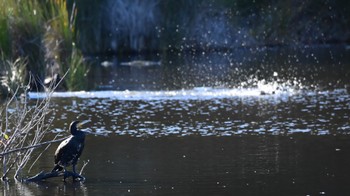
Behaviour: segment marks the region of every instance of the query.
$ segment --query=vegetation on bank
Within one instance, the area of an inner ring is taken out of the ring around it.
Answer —
[[[67,90],[77,90],[86,88],[86,75],[89,70],[83,59],[81,51],[74,45],[78,32],[74,27],[76,11],[74,7],[68,12],[65,0],[0,0],[0,97],[7,100],[0,107],[0,144],[1,180],[6,181],[13,175],[16,180],[22,181],[42,154],[35,156],[33,152],[40,147],[42,151],[46,150],[51,143],[63,141],[60,139],[44,142],[46,136],[50,131],[50,126],[54,118],[49,115],[51,111],[49,107],[52,93],[58,89],[58,84],[63,83]],[[47,82],[46,91],[47,95],[44,99],[36,101],[35,105],[28,105],[27,92],[31,90],[43,90],[45,81],[49,77],[53,77],[55,73],[65,77],[62,81],[59,77]]]
[[[120,0],[103,0],[99,1],[91,0],[78,1],[74,0],[0,0],[0,74],[1,78],[0,97],[11,96],[18,85],[33,90],[42,90],[44,79],[59,74],[62,78],[65,74],[63,90],[87,90],[87,75],[89,71],[89,67],[83,59],[83,55],[118,55],[130,52],[186,50],[199,49],[226,48],[263,46],[298,45],[334,43],[350,43],[350,3],[346,0],[325,1],[321,0],[313,0],[299,1],[289,0],[285,1],[279,0],[183,0],[176,1],[170,0],[151,0],[147,1],[141,0],[128,1]],[[29,83],[31,77],[33,82]]]
[[[69,70],[64,81],[69,90],[77,90],[86,88],[69,82],[81,79],[83,82],[89,67],[84,63],[82,54],[78,48],[74,45],[78,32],[74,27],[76,9],[72,7],[69,15],[65,0],[0,0],[0,5],[2,9],[0,11],[0,70],[1,82],[0,89],[1,97],[11,97],[14,91],[19,87],[34,90],[43,90],[44,79],[53,75],[58,74],[62,76]]]

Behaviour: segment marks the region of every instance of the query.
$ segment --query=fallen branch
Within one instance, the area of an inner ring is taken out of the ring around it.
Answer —
[[[20,179],[16,177],[16,179],[22,182],[37,182],[45,180],[50,178],[63,176],[63,179],[65,182],[66,178],[72,177],[73,181],[85,181],[85,177],[81,175],[84,169],[89,162],[89,159],[88,161],[84,162],[84,163],[79,173],[80,174],[69,171],[53,171],[45,173],[44,171],[39,172],[39,173],[34,176],[28,178]]]
[[[58,177],[63,176],[64,178],[63,180],[65,181],[66,178],[72,177],[75,182],[78,178],[80,182],[81,181],[85,181],[85,177],[84,177],[81,175],[80,174],[69,171],[55,171],[44,173],[46,172],[42,171],[36,175],[32,177],[27,178],[22,180],[24,182],[37,182],[42,181],[49,178]]]

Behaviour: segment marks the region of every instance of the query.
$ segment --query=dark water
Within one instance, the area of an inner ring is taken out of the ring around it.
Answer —
[[[65,131],[72,120],[92,120],[86,126],[86,130],[100,135],[88,135],[86,143],[86,148],[81,158],[79,168],[83,161],[90,161],[83,173],[87,180],[83,183],[63,182],[59,179],[52,179],[39,184],[4,184],[1,190],[6,195],[348,195],[350,191],[350,124],[349,63],[347,50],[338,51],[326,49],[317,51],[289,51],[289,53],[249,51],[256,57],[245,57],[239,54],[231,54],[224,58],[201,54],[192,58],[174,58],[175,66],[147,67],[124,67],[116,66],[100,68],[91,81],[96,88],[104,88],[109,91],[100,91],[57,93],[53,95],[51,118],[55,119],[52,128],[52,138],[55,134],[68,135]],[[52,168],[53,156],[57,144],[50,147],[29,174],[34,174],[42,170],[48,171]],[[29,94],[33,101],[46,94]]]
[[[347,195],[350,191],[350,183],[348,179],[350,172],[349,166],[350,162],[350,137],[345,135],[339,136],[328,135],[324,136],[301,135],[285,136],[251,136],[247,135],[227,137],[203,137],[197,136],[179,137],[139,138],[113,135],[109,137],[88,137],[86,149],[80,160],[91,160],[83,172],[87,179],[85,183],[64,183],[59,180],[52,180],[38,184],[20,184],[10,186],[9,191],[3,190],[4,195],[20,194],[25,195],[162,195],[298,195]],[[46,159],[37,164],[41,169],[49,170],[53,160]]]

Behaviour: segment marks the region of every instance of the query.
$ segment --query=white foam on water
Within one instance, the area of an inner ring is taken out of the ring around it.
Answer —
[[[162,100],[171,99],[178,100],[201,99],[228,98],[233,97],[258,96],[264,97],[265,96],[288,96],[297,92],[293,89],[275,90],[274,86],[261,86],[263,87],[251,88],[232,88],[234,89],[226,88],[197,87],[192,89],[180,90],[173,90],[165,91],[167,90],[155,91],[131,91],[127,90],[123,91],[86,91],[64,92],[56,92],[52,93],[52,97],[67,98],[73,97],[82,98],[107,98],[123,100]],[[41,99],[46,97],[48,93],[40,92],[30,92],[28,94],[30,99]]]

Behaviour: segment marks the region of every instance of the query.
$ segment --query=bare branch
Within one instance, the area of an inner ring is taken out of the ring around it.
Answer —
[[[19,87],[15,90],[12,97],[7,102],[0,115],[4,115],[4,119],[0,123],[2,128],[0,131],[0,157],[2,160],[2,179],[5,180],[10,170],[15,170],[15,178],[18,179],[20,173],[30,160],[31,162],[34,149],[46,145],[48,146],[53,143],[62,141],[67,138],[55,139],[51,141],[43,142],[44,137],[49,131],[50,126],[52,122],[52,118],[48,118],[47,114],[51,112],[50,107],[49,109],[52,94],[56,88],[62,81],[62,79],[56,83],[51,83],[49,88],[47,90],[47,96],[43,99],[37,100],[35,106],[27,106],[27,96],[25,95],[20,97],[18,94],[20,92]],[[42,153],[39,153],[33,164],[35,163]],[[25,94],[27,89],[24,89]],[[47,146],[43,152],[48,148]]]
[[[16,157],[16,158],[10,165],[7,169],[6,172],[5,170],[1,178],[2,180],[6,180],[7,175],[9,172],[14,166],[18,159],[18,157]]]
[[[85,163],[85,161],[82,163],[84,163],[81,169],[79,174],[82,175],[82,173],[84,169],[87,165],[89,162],[89,161],[88,159]]]
[[[41,152],[33,162],[29,168],[28,171],[29,173],[34,165],[42,155],[51,145],[51,143],[47,145],[45,149]],[[55,140],[57,139],[55,138],[59,135],[56,135],[54,139]],[[63,138],[61,139],[66,139],[67,137]]]
[[[1,153],[0,152],[0,157],[2,157],[9,154],[20,151],[27,150],[33,148],[41,147],[41,146],[50,144],[63,141],[64,140],[68,138],[69,137],[64,137],[66,138],[62,138],[55,140],[44,142],[37,144],[24,147],[11,150]]]

